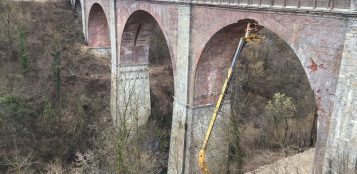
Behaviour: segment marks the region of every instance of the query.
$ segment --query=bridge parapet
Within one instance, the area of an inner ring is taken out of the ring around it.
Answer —
[[[341,13],[356,12],[356,0],[154,0],[157,1],[166,2],[187,3],[200,5],[219,6],[224,7],[243,8],[250,9],[273,10],[282,10],[301,11],[305,12],[307,11],[326,12]]]

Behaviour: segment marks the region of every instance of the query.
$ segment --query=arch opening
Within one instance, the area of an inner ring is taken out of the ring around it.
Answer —
[[[133,67],[141,67],[141,72],[145,72],[147,76],[140,76],[140,84],[144,84],[149,86],[149,91],[139,86],[139,100],[146,102],[142,105],[148,105],[150,109],[148,118],[144,115],[138,115],[138,119],[141,124],[136,125],[136,131],[140,132],[134,136],[137,141],[133,141],[131,148],[135,148],[144,154],[149,156],[152,161],[151,165],[142,166],[150,173],[158,173],[167,171],[172,119],[174,87],[173,70],[169,48],[165,37],[161,28],[153,16],[147,12],[140,10],[131,14],[126,23],[122,35],[120,50],[120,66],[124,68]],[[150,96],[147,101],[145,96]],[[137,161],[132,162],[137,164]],[[136,172],[141,174],[141,171]]]
[[[80,0],[76,0],[75,3],[74,9],[77,15],[81,16],[82,8]]]
[[[315,98],[304,70],[297,56],[286,42],[273,32],[266,28],[259,32],[262,42],[250,42],[246,44],[238,60],[225,101],[231,104],[229,113],[221,113],[222,117],[230,118],[226,126],[220,127],[226,132],[230,132],[226,139],[228,146],[228,163],[225,169],[234,173],[241,172],[245,173],[256,169],[262,165],[271,163],[287,155],[294,155],[315,145],[316,137],[316,124],[317,118]],[[215,33],[205,46],[198,62],[195,73],[193,102],[195,106],[214,104],[217,100],[228,69],[240,38],[244,35],[247,21],[229,25]]]
[[[99,48],[110,49],[110,39],[109,28],[107,18],[103,9],[98,3],[95,3],[91,8],[89,13],[88,24],[88,43],[89,47],[94,48]]]

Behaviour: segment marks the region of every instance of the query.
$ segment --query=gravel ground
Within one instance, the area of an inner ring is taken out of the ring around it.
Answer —
[[[315,151],[315,148],[311,148],[311,149],[299,154],[282,159],[274,163],[269,165],[263,166],[251,172],[245,173],[248,174],[310,174],[312,168]]]

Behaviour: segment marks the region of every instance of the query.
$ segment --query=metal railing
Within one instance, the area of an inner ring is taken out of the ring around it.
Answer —
[[[357,12],[356,6],[357,0],[153,0],[156,1],[171,2],[186,3],[197,4],[208,5],[225,6],[236,7],[249,8],[274,9],[280,9],[303,10],[325,11],[340,12]]]

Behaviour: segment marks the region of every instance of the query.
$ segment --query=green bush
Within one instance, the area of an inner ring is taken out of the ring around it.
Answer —
[[[52,68],[54,83],[55,83],[56,97],[57,103],[61,102],[60,101],[61,91],[61,66],[60,68],[61,60],[61,52],[59,51],[55,51],[51,53],[52,57],[53,57]]]
[[[23,26],[18,26],[17,28],[19,35],[19,46],[20,60],[23,73],[26,73],[29,67],[29,58],[26,46],[26,35]]]
[[[275,143],[277,143],[282,146],[283,146],[287,143],[287,139],[288,133],[291,127],[291,122],[295,119],[296,115],[296,108],[294,103],[291,98],[292,97],[287,96],[283,93],[275,93],[272,100],[268,101],[268,102],[265,109],[266,109],[266,123],[268,123],[265,128],[268,130],[264,132],[270,134],[266,137],[272,137],[275,141]]]
[[[0,98],[0,105],[1,103],[4,107],[6,111],[8,116],[9,116],[17,121],[20,121],[24,119],[31,114],[32,111],[31,110],[24,100],[18,97],[14,96],[3,96],[1,97]]]

